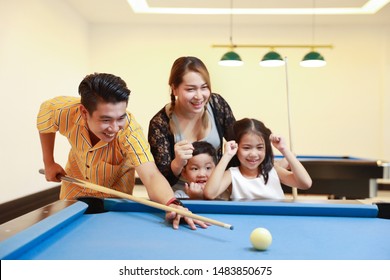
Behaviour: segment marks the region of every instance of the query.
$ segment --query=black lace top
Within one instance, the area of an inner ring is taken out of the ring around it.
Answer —
[[[180,179],[174,175],[170,167],[171,163],[175,156],[174,151],[174,136],[169,128],[169,118],[165,110],[165,105],[151,120],[149,124],[148,139],[155,162],[159,170],[166,178],[172,187]],[[212,92],[210,102],[221,143],[220,148],[217,152],[218,158],[222,157],[223,138],[230,141],[232,138],[232,134],[231,130],[235,121],[235,118],[229,105],[221,95]]]

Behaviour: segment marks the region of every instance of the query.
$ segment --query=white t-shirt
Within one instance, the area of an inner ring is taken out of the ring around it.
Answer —
[[[232,189],[231,198],[232,200],[253,199],[283,199],[285,198],[278,175],[274,167],[268,174],[269,176],[267,184],[265,184],[263,176],[255,178],[249,179],[244,177],[241,173],[238,167],[230,167],[229,170],[231,174],[232,180]]]

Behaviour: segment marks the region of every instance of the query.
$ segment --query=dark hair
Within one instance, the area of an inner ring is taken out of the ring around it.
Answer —
[[[265,147],[265,157],[263,161],[259,167],[259,172],[264,178],[266,184],[269,177],[268,173],[269,173],[273,166],[274,155],[270,140],[269,138],[272,132],[263,124],[265,123],[255,119],[245,118],[235,122],[233,126],[234,138],[238,145],[243,136],[249,133],[252,133],[257,135],[264,139]],[[240,164],[236,155],[233,159],[236,166],[240,165]]]
[[[214,163],[217,164],[217,157],[215,148],[209,142],[203,141],[197,141],[192,143],[194,150],[192,155],[195,156],[201,154],[207,154],[211,156],[213,160]]]
[[[91,115],[96,109],[99,102],[113,103],[124,102],[128,103],[129,96],[131,91],[128,89],[126,84],[121,78],[111,74],[103,73],[95,73],[86,76],[81,82],[79,86],[79,93],[81,96],[81,103],[88,111]]]
[[[171,102],[171,106],[168,115],[170,119],[170,127],[172,132],[175,132],[175,127],[171,119],[172,114],[174,110],[176,98],[173,92],[173,88],[177,88],[183,81],[183,76],[189,72],[195,72],[200,74],[206,83],[211,94],[211,89],[210,76],[206,66],[199,58],[191,56],[184,56],[176,59],[172,65],[169,79],[168,83],[171,88],[171,94],[170,92]],[[205,110],[202,117],[202,122],[203,126],[207,126],[209,121],[207,112]]]

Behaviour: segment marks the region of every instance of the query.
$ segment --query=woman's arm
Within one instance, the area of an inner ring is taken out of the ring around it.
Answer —
[[[236,119],[235,118],[232,110],[230,106],[227,102],[221,95],[214,93],[213,92],[212,97],[210,103],[213,109],[213,112],[215,116],[217,122],[217,126],[219,126],[221,130],[222,136],[228,141],[233,140],[232,128],[234,123]]]
[[[171,186],[177,183],[179,179],[174,173],[171,168],[171,164],[174,157],[174,139],[172,134],[169,129],[169,121],[168,117],[165,113],[165,107],[152,118],[149,124],[148,137],[148,141],[150,145],[153,156],[157,167],[162,174],[168,181]]]

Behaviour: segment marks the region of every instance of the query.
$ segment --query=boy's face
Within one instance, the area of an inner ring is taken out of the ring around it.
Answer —
[[[95,111],[94,111],[91,116],[83,105],[80,105],[80,108],[83,119],[85,120],[89,129],[90,133],[92,133],[91,138],[94,136],[99,139],[105,142],[110,142],[115,139],[118,132],[123,128],[126,123],[127,116],[126,112],[127,104],[126,102],[112,103],[107,103],[99,102]]]
[[[192,182],[197,183],[202,186],[204,186],[211,174],[215,167],[215,164],[212,157],[208,154],[199,154],[195,156],[188,160],[187,165],[183,168],[182,176],[190,183]]]

